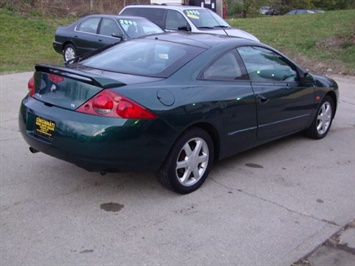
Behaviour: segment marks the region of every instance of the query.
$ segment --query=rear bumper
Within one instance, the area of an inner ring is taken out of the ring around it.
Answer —
[[[57,158],[74,164],[89,171],[106,172],[129,171],[157,171],[164,161],[170,149],[170,146],[173,141],[170,136],[171,129],[166,124],[159,120],[132,120],[112,118],[106,118],[84,114],[72,111],[54,107],[49,107],[38,101],[30,97],[26,97],[21,104],[19,115],[19,128],[22,135],[28,145],[36,150]],[[35,122],[37,116],[55,122],[55,128],[52,139],[47,139],[36,134],[35,129]]]
[[[55,41],[52,43],[52,45],[53,47],[56,52],[62,54],[63,49],[62,45],[63,44]]]

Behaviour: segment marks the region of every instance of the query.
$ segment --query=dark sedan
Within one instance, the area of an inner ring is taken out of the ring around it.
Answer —
[[[327,135],[336,111],[338,100],[338,87],[335,81],[329,78],[311,74],[271,47],[251,40],[217,35],[171,33],[144,37],[127,41],[109,48],[95,55],[67,66],[37,65],[33,77],[29,82],[29,93],[22,101],[19,116],[19,128],[32,152],[40,151],[52,156],[72,163],[91,171],[105,172],[126,171],[155,171],[159,180],[163,185],[180,193],[189,193],[200,187],[206,178],[215,160],[219,160],[270,141],[304,130],[310,138],[321,139]]]
[[[99,14],[101,15],[90,15],[82,18],[68,26],[64,27],[58,27],[55,34],[55,40],[53,43],[53,47],[56,52],[63,54],[64,60],[67,61],[99,48],[126,40],[152,34],[163,33],[164,31],[155,24],[144,18],[130,16],[108,15]]]

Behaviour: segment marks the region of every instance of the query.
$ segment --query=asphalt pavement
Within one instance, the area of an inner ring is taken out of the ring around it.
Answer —
[[[355,77],[333,76],[340,86],[340,99],[338,111],[330,131],[326,138],[315,141],[298,134],[271,143],[216,163],[204,185],[196,192],[182,196],[162,188],[151,173],[119,173],[102,176],[97,173],[91,173],[72,165],[41,153],[31,154],[18,129],[17,119],[20,102],[27,92],[27,83],[32,74],[31,72],[0,75],[0,265],[242,265],[284,266],[295,265],[323,266],[328,265],[354,266],[355,174]]]

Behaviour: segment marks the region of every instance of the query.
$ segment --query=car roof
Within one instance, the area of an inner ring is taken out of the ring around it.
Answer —
[[[288,11],[290,12],[314,12],[314,10],[302,9],[295,9],[293,10]]]
[[[208,9],[203,7],[197,6],[179,5],[180,4],[173,5],[175,4],[166,4],[162,5],[154,4],[143,4],[139,5],[129,5],[124,8],[151,8],[166,9],[182,11],[190,9],[192,9],[197,10],[195,9],[204,10],[208,10]]]
[[[142,37],[148,39],[153,39],[171,42],[177,43],[199,47],[207,49],[218,45],[222,46],[226,46],[230,47],[232,45],[238,46],[241,45],[253,45],[257,44],[260,45],[260,43],[258,42],[242,38],[224,35],[211,34],[205,33],[178,32],[173,32],[169,33],[159,34]]]
[[[121,15],[105,14],[92,14],[87,16],[86,16],[83,18],[96,17],[103,17],[115,19],[130,19],[139,20],[139,19],[143,20],[147,20],[150,21],[148,19],[143,17],[137,16]]]

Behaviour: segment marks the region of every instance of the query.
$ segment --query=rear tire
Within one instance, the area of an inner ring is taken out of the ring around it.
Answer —
[[[198,189],[205,181],[213,164],[214,152],[213,142],[209,134],[205,131],[199,128],[191,128],[183,134],[176,142],[158,174],[158,181],[165,187],[181,194],[185,194],[190,193]]]
[[[316,116],[310,127],[306,130],[306,135],[311,138],[316,139],[321,139],[325,137],[329,131],[329,130],[331,126],[334,114],[334,102],[333,100],[329,95],[325,96],[318,109],[317,112]]]
[[[65,62],[66,62],[76,57],[77,55],[76,49],[74,45],[70,44],[68,44],[68,46],[67,44],[63,50],[63,57]]]

